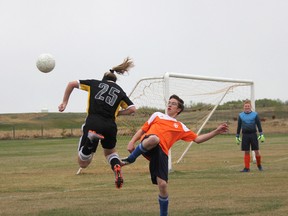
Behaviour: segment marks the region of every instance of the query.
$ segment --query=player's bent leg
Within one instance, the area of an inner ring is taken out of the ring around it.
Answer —
[[[99,141],[100,140],[104,139],[104,136],[95,132],[96,131],[89,130],[87,136],[88,139],[86,139],[85,144],[83,146],[82,153],[86,155],[90,155],[91,153],[95,153],[98,145]]]
[[[93,156],[94,153],[92,153],[88,155],[83,154],[82,149],[83,148],[81,148],[78,153],[78,163],[81,168],[87,168],[90,163],[91,163]]]
[[[93,156],[94,152],[95,153],[100,139],[104,139],[104,136],[95,132],[96,131],[89,130],[87,136],[88,139],[82,138],[79,144],[78,157],[78,163],[80,167],[80,168],[84,168],[88,167],[92,160]],[[77,173],[78,174],[80,174],[82,170],[83,169],[79,169]]]
[[[148,135],[146,140],[145,138],[142,143],[143,143],[143,147],[147,150],[150,150],[154,148],[159,144],[160,140],[158,136],[156,135]]]
[[[145,153],[150,150],[154,148],[158,145],[160,140],[159,137],[153,134],[151,134],[144,137],[141,142],[128,157],[122,158],[121,159],[121,165],[123,166],[128,165],[135,162],[138,157],[142,154]]]

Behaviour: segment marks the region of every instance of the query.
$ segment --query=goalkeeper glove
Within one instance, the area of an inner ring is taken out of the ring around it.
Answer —
[[[258,137],[258,139],[262,144],[265,140],[265,138],[263,134],[260,134]]]
[[[235,140],[237,145],[239,145],[241,142],[242,141],[240,137],[238,136],[236,136],[236,140]]]

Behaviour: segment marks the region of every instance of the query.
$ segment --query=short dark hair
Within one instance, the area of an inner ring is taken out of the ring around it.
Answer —
[[[178,96],[174,94],[170,96],[169,100],[172,99],[172,98],[177,100],[178,102],[178,108],[182,109],[180,110],[182,111],[178,112],[177,116],[178,115],[184,110],[184,101]]]

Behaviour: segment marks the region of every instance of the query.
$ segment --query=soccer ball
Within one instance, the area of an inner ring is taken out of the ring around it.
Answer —
[[[55,61],[54,57],[50,54],[46,53],[42,54],[38,57],[38,58],[36,62],[36,65],[39,70],[44,73],[48,73],[50,72],[54,69],[55,65]]]

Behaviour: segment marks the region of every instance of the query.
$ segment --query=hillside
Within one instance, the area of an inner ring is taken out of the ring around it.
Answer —
[[[81,136],[81,125],[85,122],[86,113],[24,113],[20,114],[0,114],[0,139],[21,138],[53,137],[77,136]],[[276,134],[288,134],[288,110],[287,106],[280,107],[266,107],[258,108],[257,111],[258,112],[262,122],[263,129],[265,133]],[[139,110],[135,116],[127,116],[118,118],[117,123],[118,123],[119,135],[130,135],[134,133],[148,118],[155,110]],[[210,119],[203,130],[208,131],[215,127],[220,122],[225,121],[229,122],[230,128],[230,133],[235,133],[239,109],[235,110],[217,110]],[[184,123],[190,128],[196,132],[202,119],[198,119],[201,111],[196,112],[188,109],[179,115],[178,119]]]

